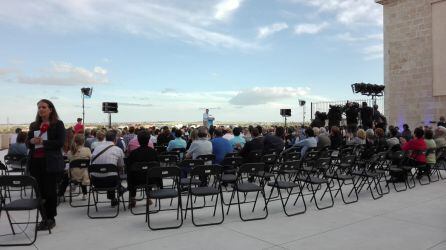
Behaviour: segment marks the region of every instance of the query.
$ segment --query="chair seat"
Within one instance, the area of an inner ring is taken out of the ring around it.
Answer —
[[[151,191],[149,192],[148,197],[151,198],[159,199],[172,198],[178,197],[178,190],[168,188],[170,189],[162,189]]]
[[[317,172],[317,169],[313,167],[303,167],[303,169],[302,167],[303,171],[308,172]]]
[[[228,183],[235,182],[237,178],[236,175],[232,174],[223,174],[221,180],[224,183]]]
[[[262,171],[260,171],[256,173],[251,176],[258,177],[262,177],[269,178],[274,177],[274,174],[268,172]]]
[[[275,187],[282,189],[287,189],[292,188],[300,186],[294,182],[286,181],[280,181],[274,182],[276,181],[270,181],[272,182],[268,182],[268,186]]]
[[[217,188],[213,187],[196,187],[191,189],[191,194],[195,196],[201,196],[216,195],[220,192],[219,191]]]
[[[226,174],[235,174],[237,171],[237,169],[226,169],[222,171]]]
[[[236,186],[237,190],[241,192],[249,192],[262,191],[263,189],[259,185],[252,183],[241,183]]]
[[[182,186],[186,186],[190,184],[191,183],[193,185],[200,185],[201,183],[202,182],[198,179],[193,178],[191,182],[191,179],[189,178],[181,178],[180,183]]]
[[[351,173],[354,175],[356,175],[366,177],[370,177],[374,178],[379,176],[379,174],[375,172],[359,170],[356,170]]]
[[[2,210],[11,211],[31,210],[37,209],[39,205],[39,201],[36,199],[22,199],[18,200],[15,200],[3,206]]]
[[[401,172],[404,170],[402,168],[396,167],[390,167],[389,170],[391,172]]]
[[[401,170],[402,169],[406,171],[409,171],[413,169],[414,168],[416,167],[413,166],[401,166]]]
[[[280,170],[279,173],[284,174],[294,174],[298,173],[298,170],[293,170],[295,169],[291,170]]]
[[[333,179],[346,180],[353,179],[354,177],[350,175],[340,174],[328,173],[330,174],[326,174],[326,177]]]
[[[306,176],[301,176],[297,178],[300,181],[307,182],[305,183],[317,184],[321,184],[328,183],[328,180],[313,176],[308,177]]]

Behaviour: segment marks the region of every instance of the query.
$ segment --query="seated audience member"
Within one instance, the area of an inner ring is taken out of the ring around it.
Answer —
[[[205,126],[201,126],[197,128],[197,139],[192,141],[191,145],[186,154],[186,158],[190,158],[195,159],[199,156],[202,155],[212,154],[212,144],[208,139],[208,130]]]
[[[342,144],[343,140],[341,132],[339,128],[340,127],[334,126],[332,128],[331,126],[330,140],[331,142],[330,149],[338,149]]]
[[[118,129],[119,130],[116,130],[117,135],[117,139],[116,146],[117,146],[123,150],[123,152],[126,152],[126,148],[127,146],[122,136],[122,132]]]
[[[59,196],[63,196],[67,186],[68,186],[68,178],[76,182],[81,184],[81,188],[83,196],[82,195],[82,200],[85,200],[87,195],[87,188],[90,184],[89,174],[87,168],[73,168],[68,174],[67,179],[63,181],[59,190]],[[91,153],[90,149],[84,146],[85,140],[84,136],[82,134],[78,134],[74,136],[74,141],[70,150],[67,154],[67,157],[70,162],[81,159],[89,160],[91,157]]]
[[[223,135],[222,129],[218,128],[214,130],[214,137],[211,141],[212,145],[212,152],[215,156],[215,160],[214,163],[216,164],[220,164],[223,160],[226,154],[234,152],[233,151],[233,147],[232,149],[231,145],[228,140],[227,140],[222,137]]]
[[[237,150],[241,150],[244,146],[246,142],[246,141],[242,134],[241,135],[242,129],[239,127],[235,127],[233,130],[234,138],[233,138],[229,141],[231,145],[232,148]]]
[[[157,146],[167,146],[170,141],[175,139],[174,137],[167,126],[166,126],[162,128],[162,132],[158,135],[157,140]]]
[[[177,129],[174,134],[175,134],[175,139],[170,141],[168,144],[167,149],[167,151],[171,151],[174,149],[186,149],[187,145],[186,141],[182,138],[183,133],[181,129]]]
[[[11,144],[8,150],[8,154],[13,155],[23,155],[23,156],[27,155],[27,147],[25,142],[27,138],[27,133],[25,132],[19,132],[15,141],[15,142]]]
[[[317,137],[317,141],[318,141],[317,145],[318,149],[321,149],[332,146],[331,145],[331,141],[329,136],[324,127],[320,127],[322,128],[319,128],[319,135]]]
[[[101,143],[97,145],[91,156],[92,157],[91,164],[112,164],[116,166],[121,170],[125,167],[124,158],[125,157],[123,152],[120,147],[115,146],[117,138],[116,137],[116,131],[110,130],[105,135],[105,142]],[[108,191],[107,194],[107,198],[111,200],[112,207],[118,205],[118,201],[115,195],[115,191]],[[106,180],[103,181],[107,182],[102,184],[112,186],[117,185],[117,183]],[[101,177],[99,173],[92,173],[91,175],[95,174]],[[123,190],[123,188],[120,189]]]
[[[231,128],[227,128],[223,130],[223,132],[227,132],[223,135],[223,138],[229,141],[234,138],[233,132]]]
[[[412,152],[407,162],[405,163],[408,165],[422,165],[426,164],[426,157],[425,153],[423,153],[427,148],[426,142],[425,141],[423,137],[424,135],[424,130],[421,128],[416,128],[414,131],[414,137],[412,140],[408,141],[403,137],[399,138],[402,145],[402,147],[401,147],[403,151],[410,151]],[[422,174],[421,171],[417,177],[417,178],[421,178]]]
[[[435,131],[435,141],[437,148],[446,147],[446,128],[442,126],[439,126]]]
[[[306,155],[307,151],[311,148],[316,148],[317,146],[317,141],[314,135],[314,130],[310,127],[305,130],[305,135],[306,139],[301,140],[293,145],[293,147],[301,147],[301,158],[304,158]]]
[[[19,133],[23,131],[22,130],[21,128],[16,128],[15,131],[15,133],[11,135],[10,140],[9,138],[9,143],[10,145],[17,142],[17,138]]]
[[[97,141],[96,134],[96,129],[92,129],[89,133],[88,136],[86,133],[85,146],[85,147],[89,148],[91,151],[91,146],[93,142]],[[88,128],[87,130],[89,130]]]
[[[424,134],[425,141],[427,148],[427,150],[432,149],[436,149],[437,147],[437,146],[433,138],[433,131],[430,129],[429,129],[425,131],[425,136]],[[434,153],[430,153],[426,155],[426,163],[431,166],[435,164],[436,162],[436,154]]]
[[[366,144],[366,133],[363,129],[359,129],[355,132],[354,133],[354,137],[350,140],[348,144],[351,145],[362,145]]]
[[[158,156],[156,151],[152,148],[148,147],[150,137],[149,133],[145,130],[140,130],[136,138],[141,146],[132,151],[128,157],[127,160],[128,167],[131,167],[134,163],[141,162],[146,162],[159,161]],[[136,186],[146,183],[146,176],[142,175],[136,175],[132,172],[128,171],[127,179],[129,194],[129,208],[135,207],[136,203],[135,197],[136,195]],[[162,186],[162,182],[158,179],[151,179],[148,184],[157,184],[158,186]],[[153,204],[149,198],[148,205]]]
[[[386,140],[387,144],[390,150],[391,149],[394,148],[397,144],[399,148],[399,146],[400,142],[397,136],[398,136],[398,131],[394,128],[389,128],[390,138]]]
[[[412,138],[412,133],[410,129],[409,128],[408,124],[404,124],[403,127],[403,131],[401,135],[406,141],[410,141]]]
[[[96,141],[92,142],[91,145],[91,151],[93,152],[97,146],[102,144],[105,143],[105,134],[102,130],[98,130],[96,133]]]
[[[265,153],[269,153],[272,151],[277,153],[277,154],[283,151],[285,145],[284,138],[284,132],[285,132],[283,127],[280,126],[276,128],[274,133],[270,133],[263,138],[264,145],[264,149],[263,149]]]
[[[254,127],[256,128],[253,127],[251,133],[251,140],[247,142],[240,152],[240,155],[245,159],[243,160],[247,161],[251,160],[249,158],[248,160],[250,152],[254,151],[258,151],[263,152],[264,148],[263,137],[259,136],[259,132],[258,128]]]
[[[385,138],[385,134],[383,129],[381,128],[376,128],[375,131],[376,138],[374,142],[374,143],[377,148],[377,152],[382,152],[387,150],[388,146]]]
[[[134,126],[130,126],[128,130],[128,133],[123,136],[123,140],[124,140],[126,146],[128,146],[130,141],[136,137],[135,131],[135,127]]]
[[[439,121],[437,124],[438,127],[443,126],[441,127],[446,127],[446,120],[444,116],[440,116]]]
[[[140,147],[140,145],[137,137],[134,137],[134,138],[130,140],[128,146],[127,145],[127,150],[126,152],[128,156],[133,150],[134,150]],[[147,146],[151,148],[154,148],[153,142],[149,140]],[[139,131],[148,131],[145,129],[140,129]]]

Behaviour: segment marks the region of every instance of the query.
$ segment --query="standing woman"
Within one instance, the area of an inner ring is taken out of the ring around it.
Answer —
[[[38,109],[35,121],[30,124],[28,135],[27,144],[29,148],[28,163],[29,172],[38,182],[40,193],[44,202],[42,209],[41,207],[42,220],[38,226],[38,230],[48,230],[48,228],[52,228],[56,225],[55,221],[57,202],[57,184],[59,177],[64,172],[64,161],[62,153],[62,149],[64,145],[66,131],[63,123],[59,118],[55,108],[52,102],[46,99],[42,99],[37,103]]]

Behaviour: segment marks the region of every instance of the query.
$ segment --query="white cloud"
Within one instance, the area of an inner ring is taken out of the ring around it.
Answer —
[[[354,36],[350,34],[352,33],[347,32],[346,33],[340,34],[336,37],[339,39],[343,41],[352,42],[360,42],[372,40],[377,40],[382,41],[383,39],[383,34],[375,34],[360,36]]]
[[[382,26],[383,22],[383,17],[382,6],[376,3],[375,0],[307,0],[290,0],[288,1],[301,3],[307,5],[316,7],[321,12],[325,12],[334,13],[337,21],[346,25],[369,24]]]
[[[82,32],[87,33],[101,32],[105,30],[118,31],[144,37],[148,39],[176,39],[187,43],[228,48],[249,49],[257,49],[258,45],[243,41],[230,35],[215,31],[211,29],[218,21],[227,19],[240,5],[241,0],[229,0],[223,1],[216,5],[209,1],[197,1],[193,2],[176,0],[171,1],[155,0],[150,1],[136,0],[129,2],[117,0],[88,0],[70,1],[46,0],[38,3],[33,1],[0,1],[0,23],[17,26],[27,29],[41,29],[47,31],[62,33]]]
[[[325,22],[318,24],[314,24],[310,23],[300,24],[296,25],[294,30],[296,34],[300,35],[303,34],[316,34],[320,32],[324,29],[328,27],[330,25],[326,22]]]
[[[107,70],[98,66],[95,67],[91,70],[81,67],[74,66],[68,63],[60,62],[52,63],[51,67],[40,70],[40,74],[36,75],[30,75],[26,74],[18,69],[14,69],[9,76],[11,77],[9,81],[19,83],[26,84],[49,85],[62,85],[69,86],[73,85],[94,84],[102,84],[108,82],[107,74]]]
[[[229,100],[229,103],[242,106],[247,105],[256,105],[265,104],[277,101],[280,101],[284,99],[291,98],[306,96],[308,95],[310,90],[309,88],[297,87],[255,87],[248,89],[242,90]]]
[[[377,45],[374,45],[368,46],[363,49],[363,53],[365,56],[365,60],[368,60],[379,59],[383,58],[383,45],[381,44]]]
[[[288,28],[288,27],[287,23],[286,23],[280,22],[282,23],[275,23],[271,25],[258,28],[257,37],[260,38],[265,38],[275,33],[279,32]]]
[[[242,0],[223,0],[215,6],[216,12],[215,10],[214,18],[218,20],[225,20],[229,18],[233,12],[234,12],[240,7]]]

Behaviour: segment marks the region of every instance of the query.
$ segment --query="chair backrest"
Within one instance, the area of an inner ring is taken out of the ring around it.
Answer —
[[[190,175],[191,177],[200,176],[201,178],[203,177],[207,177],[214,176],[218,177],[221,175],[223,167],[221,165],[215,164],[211,164],[213,165],[203,165],[197,166],[191,170]],[[190,179],[191,183],[192,183],[193,178]]]
[[[319,154],[319,151],[317,151],[317,148],[309,148],[305,154],[304,159],[308,161],[312,161],[317,159]]]
[[[250,152],[249,152],[248,156],[247,161],[251,163],[260,162],[262,161],[262,150],[254,150]]]
[[[347,155],[340,159],[340,164],[344,165],[348,165],[350,167],[354,164],[356,156],[354,155]]]
[[[155,146],[155,150],[159,153],[165,152],[167,148],[167,146],[161,145],[159,146]]]
[[[200,155],[196,158],[202,160],[205,162],[214,161],[215,159],[215,155],[213,154],[208,154],[204,155]]]
[[[145,174],[147,173],[149,169],[160,166],[160,162],[154,161],[150,162],[136,162],[132,164],[132,165],[128,167],[127,171],[130,173],[130,172],[135,173]]]
[[[34,177],[26,175],[7,175],[3,176],[0,176],[0,190],[9,190],[12,188],[21,188],[32,187],[35,193],[31,193],[31,197],[26,197],[29,198],[40,198],[38,186],[36,179]],[[0,197],[2,194],[1,193],[0,191]]]
[[[180,167],[193,168],[197,166],[204,165],[204,160],[198,159],[192,160],[194,159],[188,159],[181,161],[179,164]]]
[[[262,161],[266,164],[268,165],[273,164],[276,162],[277,158],[278,157],[274,154],[267,154],[262,156]]]
[[[238,171],[239,174],[252,174],[256,173],[260,171],[264,171],[265,167],[265,164],[261,162],[257,162],[259,163],[246,163],[240,166],[239,170]]]
[[[92,186],[99,187],[103,187],[103,184],[99,182],[102,179],[104,179],[113,180],[117,186],[118,184],[118,180],[120,180],[118,167],[116,165],[110,164],[91,164],[88,168],[88,170],[90,178],[90,182]]]
[[[316,166],[319,170],[323,170],[324,171],[329,169],[331,164],[331,159],[329,158],[318,158],[316,161]]]
[[[226,166],[238,167],[239,166],[243,163],[243,158],[241,157],[225,157],[221,163],[221,165]]]
[[[27,157],[26,155],[8,154],[4,156],[4,161],[7,166],[19,166],[22,168],[26,166]]]
[[[227,153],[225,156],[225,158],[235,157],[239,157],[239,153],[235,152],[231,153]]]
[[[301,162],[300,160],[296,160],[294,161],[287,161],[280,164],[280,168],[279,173],[284,173],[285,171],[298,170],[300,168]]]
[[[159,155],[159,158],[158,156],[160,162],[163,163],[175,163],[179,161],[179,158],[177,154],[176,153],[174,154],[163,154]]]
[[[175,178],[177,181],[180,177],[181,172],[180,168],[176,167],[153,167],[148,170],[148,178]]]
[[[406,154],[406,152],[402,151],[397,151],[393,153],[391,159],[397,161],[395,160],[400,160],[404,159],[404,158]]]
[[[69,163],[69,167],[70,169],[75,168],[88,168],[90,164],[90,160],[88,159],[76,159],[78,160],[74,160]]]
[[[301,158],[301,156],[300,152],[290,152],[292,153],[288,153],[283,155],[284,161],[293,161],[300,160]]]

